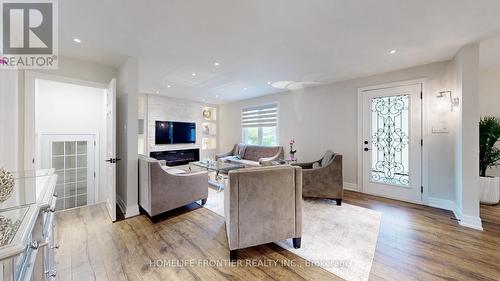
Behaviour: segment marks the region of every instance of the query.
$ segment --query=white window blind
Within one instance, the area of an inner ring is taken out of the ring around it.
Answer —
[[[242,109],[242,128],[259,127],[276,127],[278,124],[278,104],[267,104],[269,105],[256,106]]]

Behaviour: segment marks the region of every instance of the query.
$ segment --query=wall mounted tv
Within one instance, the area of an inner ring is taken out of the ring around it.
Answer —
[[[196,143],[196,123],[184,122],[162,121],[156,121],[155,140],[155,144],[159,145],[172,144],[181,144]]]

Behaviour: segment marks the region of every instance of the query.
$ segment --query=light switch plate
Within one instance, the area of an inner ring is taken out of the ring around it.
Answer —
[[[449,133],[449,128],[444,126],[441,126],[437,127],[432,127],[432,133]]]

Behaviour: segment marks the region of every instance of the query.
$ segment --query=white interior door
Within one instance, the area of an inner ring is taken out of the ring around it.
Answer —
[[[362,93],[363,97],[362,115],[363,125],[362,141],[363,165],[363,191],[372,194],[417,203],[422,203],[421,170],[421,100],[422,84],[411,85],[366,91]]]
[[[112,221],[116,221],[116,145],[116,80],[112,79],[108,87],[106,95],[106,158],[102,161],[106,161],[105,178],[106,185],[104,194],[107,208]]]
[[[96,158],[96,139],[95,135],[87,134],[41,134],[41,167],[44,169],[54,168],[58,178],[55,191],[58,195],[58,199],[56,205],[56,210],[61,210],[84,206],[95,202],[96,178],[95,160]]]

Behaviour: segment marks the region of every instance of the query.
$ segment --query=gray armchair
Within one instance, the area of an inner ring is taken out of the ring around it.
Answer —
[[[343,179],[342,156],[341,154],[336,154],[329,150],[325,154],[320,160],[308,163],[293,164],[302,168],[303,190],[303,197],[326,198],[336,200],[337,205],[341,205],[343,194]]]
[[[224,191],[224,208],[227,234],[231,260],[235,260],[239,249],[291,238],[295,248],[300,248],[302,229],[302,187],[301,168],[289,166],[270,166],[229,171],[229,182]]]
[[[159,214],[191,203],[200,200],[205,204],[208,196],[208,176],[206,171],[197,172],[193,173],[166,166],[162,162],[150,157],[139,156],[139,202],[141,207],[152,217]]]

